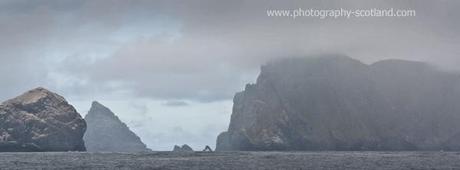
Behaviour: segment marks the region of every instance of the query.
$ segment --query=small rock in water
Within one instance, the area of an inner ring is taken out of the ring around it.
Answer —
[[[192,152],[194,151],[191,147],[186,144],[183,144],[185,145],[181,145],[183,146],[181,147],[177,145],[174,146],[173,151],[176,152]]]
[[[207,145],[206,145],[204,150],[202,151],[207,152],[213,152],[213,150]]]

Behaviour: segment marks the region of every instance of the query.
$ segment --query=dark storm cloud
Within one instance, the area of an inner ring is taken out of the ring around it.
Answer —
[[[0,49],[4,51],[0,59],[2,63],[0,78],[8,81],[2,85],[11,90],[42,84],[46,84],[73,95],[90,95],[114,92],[142,97],[171,100],[179,100],[186,99],[204,101],[226,100],[231,98],[235,92],[241,90],[247,82],[254,80],[259,66],[270,59],[282,57],[301,56],[323,53],[342,53],[367,62],[371,62],[385,58],[399,58],[431,62],[445,68],[455,68],[460,61],[459,52],[459,10],[460,2],[453,0],[431,1],[426,0],[408,1],[276,1],[272,0],[256,1],[213,1],[209,0],[189,1],[67,1],[3,1],[0,5],[0,37]],[[336,9],[382,8],[413,9],[417,11],[417,17],[397,18],[355,18],[351,19],[283,18],[266,17],[266,9],[296,9],[298,8]]]

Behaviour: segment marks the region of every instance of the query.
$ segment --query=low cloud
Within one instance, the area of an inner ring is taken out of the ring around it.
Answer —
[[[166,102],[162,105],[173,107],[177,107],[188,106],[189,104],[187,102],[183,101],[168,101]]]
[[[386,58],[397,58],[424,61],[436,64],[441,67],[455,69],[455,63],[460,62],[458,46],[460,25],[458,19],[460,15],[457,8],[459,1],[380,1],[370,2],[358,0],[344,2],[335,0],[327,1],[249,1],[218,2],[203,0],[199,3],[168,1],[65,1],[46,0],[41,2],[31,3],[27,1],[5,1],[0,4],[0,37],[0,47],[3,53],[0,59],[2,66],[0,76],[4,81],[5,97],[36,86],[45,86],[67,94],[82,97],[98,94],[103,95],[115,93],[121,98],[125,95],[168,100],[185,99],[206,102],[231,99],[234,93],[241,90],[245,84],[254,80],[260,65],[274,58],[306,56],[321,53],[341,53],[368,62]],[[297,9],[315,8],[322,9],[345,8],[349,9],[364,8],[392,8],[413,9],[417,11],[417,17],[399,18],[377,18],[331,19],[303,18],[295,19],[270,17],[266,16],[266,9]]]

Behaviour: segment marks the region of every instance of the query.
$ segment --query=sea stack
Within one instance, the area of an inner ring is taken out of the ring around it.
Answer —
[[[235,96],[232,116],[228,131],[221,133],[217,140],[217,150],[401,150],[460,150],[460,74],[450,73],[439,70],[425,63],[400,60],[385,60],[369,65],[345,56],[326,56],[307,58],[292,58],[273,61],[261,67],[261,72],[255,84],[248,84],[243,92],[239,92]]]
[[[29,91],[15,98],[3,102],[0,106],[0,151],[14,152],[25,151],[85,151],[85,146],[82,138],[86,128],[86,124],[84,120],[76,110],[61,96],[46,89],[40,87]]]
[[[129,127],[124,123],[108,108],[101,104],[96,101],[94,101],[89,112],[85,117],[85,119],[88,125],[88,128],[84,136],[84,140],[86,144],[87,151],[98,152],[143,152],[150,151],[137,135],[129,129]]]

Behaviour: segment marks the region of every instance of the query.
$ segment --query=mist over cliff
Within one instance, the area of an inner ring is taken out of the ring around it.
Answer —
[[[460,104],[460,75],[441,71],[425,63],[401,60],[385,60],[369,65],[348,57],[339,55],[330,55],[321,57],[305,58],[291,58],[272,61],[261,67],[261,72],[255,84],[248,84],[244,91],[237,93],[234,98],[233,111],[228,131],[220,134],[217,140],[217,150],[224,150],[460,150]]]

